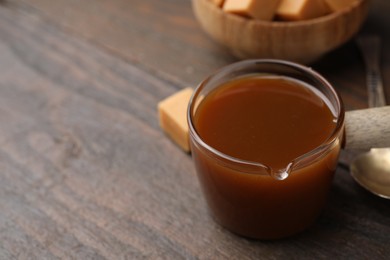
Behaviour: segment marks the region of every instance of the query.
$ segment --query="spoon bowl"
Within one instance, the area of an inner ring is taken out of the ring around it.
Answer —
[[[358,156],[350,168],[352,177],[363,187],[376,195],[386,199],[390,199],[390,149],[386,148],[374,148],[369,152]]]

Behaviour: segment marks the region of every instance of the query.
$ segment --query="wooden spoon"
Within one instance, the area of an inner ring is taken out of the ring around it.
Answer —
[[[367,149],[365,148],[376,147],[369,152],[361,155],[351,164],[350,168],[352,177],[363,187],[374,194],[383,198],[390,199],[390,148],[376,149],[382,147],[390,147],[390,111],[389,107],[384,107],[380,108],[373,108],[366,111],[358,111],[347,113],[346,118],[346,125],[354,130],[346,135],[346,147]],[[381,76],[379,63],[380,55],[380,38],[376,36],[359,37],[357,41],[363,55],[366,65],[368,94],[370,107],[376,107],[385,106],[386,104]],[[380,120],[384,125],[380,126]]]

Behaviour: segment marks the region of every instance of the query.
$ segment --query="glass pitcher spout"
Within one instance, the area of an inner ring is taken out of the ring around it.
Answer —
[[[277,180],[284,180],[289,177],[290,174],[292,170],[293,166],[293,162],[290,162],[285,168],[277,169],[268,168],[268,172],[270,176]]]

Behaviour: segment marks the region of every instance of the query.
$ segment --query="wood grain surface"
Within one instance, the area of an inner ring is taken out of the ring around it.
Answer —
[[[198,184],[190,156],[184,153],[163,134],[158,125],[156,109],[157,102],[184,87],[193,86],[216,69],[235,60],[229,53],[211,40],[201,30],[193,17],[189,0],[86,0],[2,0],[0,6],[0,259],[333,259],[388,259],[390,252],[390,202],[373,196],[354,183],[349,174],[347,164],[354,154],[345,151],[336,174],[327,206],[315,225],[304,233],[288,239],[264,242],[245,239],[232,234],[214,223],[209,215]],[[324,58],[313,66],[330,80],[341,94],[348,109],[367,107],[363,64],[353,41]],[[390,51],[387,46],[390,39],[390,3],[386,0],[375,0],[365,31],[380,33],[384,38],[383,71],[385,88],[389,99],[390,69]]]

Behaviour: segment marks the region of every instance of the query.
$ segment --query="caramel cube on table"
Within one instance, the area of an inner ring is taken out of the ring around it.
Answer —
[[[187,121],[187,110],[190,99],[193,92],[193,88],[186,88],[159,102],[158,105],[159,122],[161,127],[172,140],[181,147],[184,151],[188,152],[190,151],[189,138],[189,131]]]

